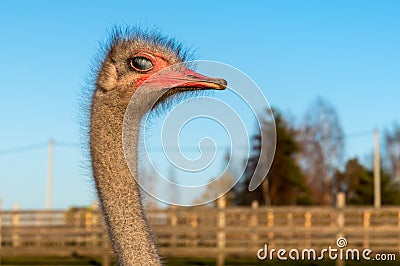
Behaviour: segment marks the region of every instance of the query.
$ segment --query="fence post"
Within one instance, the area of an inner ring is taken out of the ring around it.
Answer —
[[[370,220],[371,212],[367,210],[365,210],[363,214],[363,225],[364,229],[363,240],[363,248],[369,248],[369,236]]]
[[[295,228],[293,221],[293,213],[294,212],[290,211],[287,214],[287,222],[288,234],[288,238],[291,239],[293,238],[293,228]]]
[[[85,212],[85,228],[87,235],[87,236],[85,240],[85,245],[96,247],[96,236],[94,232],[96,231],[96,227],[95,216],[96,215],[95,210],[91,209],[86,209]]]
[[[15,247],[19,246],[19,235],[18,233],[20,222],[19,206],[18,203],[15,203],[13,207],[12,224],[13,229],[12,238],[12,243],[13,247]]]
[[[259,236],[258,235],[258,209],[259,205],[257,200],[253,200],[251,204],[252,213],[251,213],[249,221],[249,225],[252,229],[251,238],[251,240],[254,246],[257,247],[258,245]]]
[[[343,231],[345,223],[345,217],[344,213],[345,203],[345,194],[342,192],[338,192],[337,195],[336,203],[337,213],[337,227],[338,229],[337,238],[343,237]],[[336,262],[336,266],[344,266],[345,264],[345,260],[339,259],[337,259]]]
[[[225,229],[226,221],[225,210],[226,204],[226,200],[224,196],[219,197],[217,200],[218,213],[217,218],[217,229],[218,227],[217,240],[218,253],[217,262],[217,266],[224,266],[225,256],[226,234]]]
[[[267,225],[269,228],[274,227],[274,209],[271,209],[271,210],[267,212]],[[271,240],[267,243],[271,243],[271,246],[273,246],[274,242],[274,240],[273,242],[275,236],[274,232],[269,232],[268,234],[268,238]]]
[[[309,248],[311,247],[311,234],[310,232],[312,224],[311,221],[312,215],[310,211],[306,211],[305,214],[305,220],[304,227],[307,229],[305,237],[306,241],[306,247]]]
[[[88,231],[92,228],[93,224],[93,214],[92,210],[86,210],[84,211],[85,223],[85,227],[87,231],[88,229]]]
[[[170,223],[172,230],[171,238],[170,242],[170,246],[174,248],[175,248],[177,243],[177,239],[176,230],[178,222],[177,213],[177,206],[173,205],[171,205],[169,209],[169,217]]]
[[[99,228],[103,228],[102,224],[103,226],[100,210],[97,201],[93,201],[92,206],[93,219],[92,220],[92,234],[93,242],[94,246],[99,247],[97,246],[101,245],[102,240],[98,238],[98,232]]]
[[[195,247],[197,247],[199,243],[199,238],[198,236],[197,229],[194,228],[197,228],[198,226],[198,214],[196,213],[194,213],[190,215],[190,226],[195,229],[194,231],[195,231],[192,235],[193,239],[191,240],[194,240],[192,245]]]

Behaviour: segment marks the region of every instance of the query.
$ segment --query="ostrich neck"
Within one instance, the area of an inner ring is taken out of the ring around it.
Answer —
[[[96,92],[93,99],[92,106],[90,137],[90,146],[93,172],[102,210],[115,253],[120,265],[161,265],[159,257],[150,233],[141,203],[139,187],[134,177],[137,173],[137,163],[129,169],[125,160],[122,142],[122,130],[123,120],[127,103],[123,104],[117,92],[109,92],[115,95],[102,96],[100,92]],[[134,136],[130,148],[134,153],[132,158],[137,162],[138,135],[141,118],[145,110],[138,110],[131,118],[131,123]]]

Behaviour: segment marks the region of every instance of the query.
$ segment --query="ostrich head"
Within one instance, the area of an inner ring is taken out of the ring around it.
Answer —
[[[124,107],[139,87],[144,90],[147,98],[152,95],[157,98],[156,104],[150,107],[150,109],[167,98],[180,92],[197,90],[212,89],[226,89],[227,83],[224,79],[212,78],[202,75],[190,69],[184,64],[186,56],[180,45],[173,40],[158,35],[142,33],[139,30],[132,33],[117,33],[113,36],[110,47],[108,48],[107,55],[100,68],[96,84],[97,90],[104,96],[109,96],[110,93],[118,96],[119,101],[124,103]]]

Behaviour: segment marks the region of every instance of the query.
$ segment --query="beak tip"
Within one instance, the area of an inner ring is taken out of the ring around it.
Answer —
[[[227,88],[227,84],[228,84],[226,80],[221,78],[216,78],[218,79],[214,79],[214,82],[217,86],[218,84],[218,89],[219,89],[223,90]]]

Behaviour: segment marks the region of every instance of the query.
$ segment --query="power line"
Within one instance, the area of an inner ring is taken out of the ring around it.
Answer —
[[[153,147],[146,149],[150,152],[162,152],[165,150],[172,152],[178,152],[182,151],[189,152],[208,151],[221,150],[227,150],[232,148],[228,146],[220,147],[206,147],[200,148],[197,146],[187,146],[185,147],[167,148],[163,147],[159,147],[155,148]],[[2,150],[0,150],[0,156],[7,155],[15,153],[20,153],[42,148],[47,147],[48,142],[43,142],[41,143],[32,144],[19,147],[15,147]],[[348,134],[344,136],[344,139],[349,139],[360,138],[370,136],[372,136],[374,132],[373,130],[364,131]],[[81,144],[75,142],[63,141],[55,141],[55,147],[72,148],[80,148]],[[247,149],[247,145],[242,147],[237,147],[234,149]],[[310,138],[310,141],[315,141],[315,139]],[[301,140],[307,140],[307,138]]]
[[[370,131],[366,131],[358,132],[346,135],[343,137],[346,139],[359,138],[369,136],[373,136],[374,132],[374,130],[368,130]]]
[[[17,147],[9,148],[2,150],[0,150],[0,156],[7,155],[15,153],[20,153],[38,149],[43,148],[48,146],[48,142],[43,142],[41,143],[31,144],[23,146]],[[79,148],[80,144],[72,142],[60,141],[56,141],[55,144],[56,147],[71,148]]]
[[[344,135],[337,139],[344,140],[353,139],[357,138],[372,137],[374,133],[374,130],[368,130],[370,131],[365,131],[357,132],[349,134]],[[320,138],[310,137],[306,136],[308,137],[301,137],[297,139],[300,141],[319,142],[323,140]]]
[[[3,155],[8,155],[13,153],[17,153],[29,151],[42,148],[45,147],[47,147],[48,143],[49,142],[44,142],[40,143],[33,144],[17,147],[0,150],[0,156]]]
[[[55,146],[69,148],[79,148],[81,145],[78,143],[63,141],[55,141]]]

